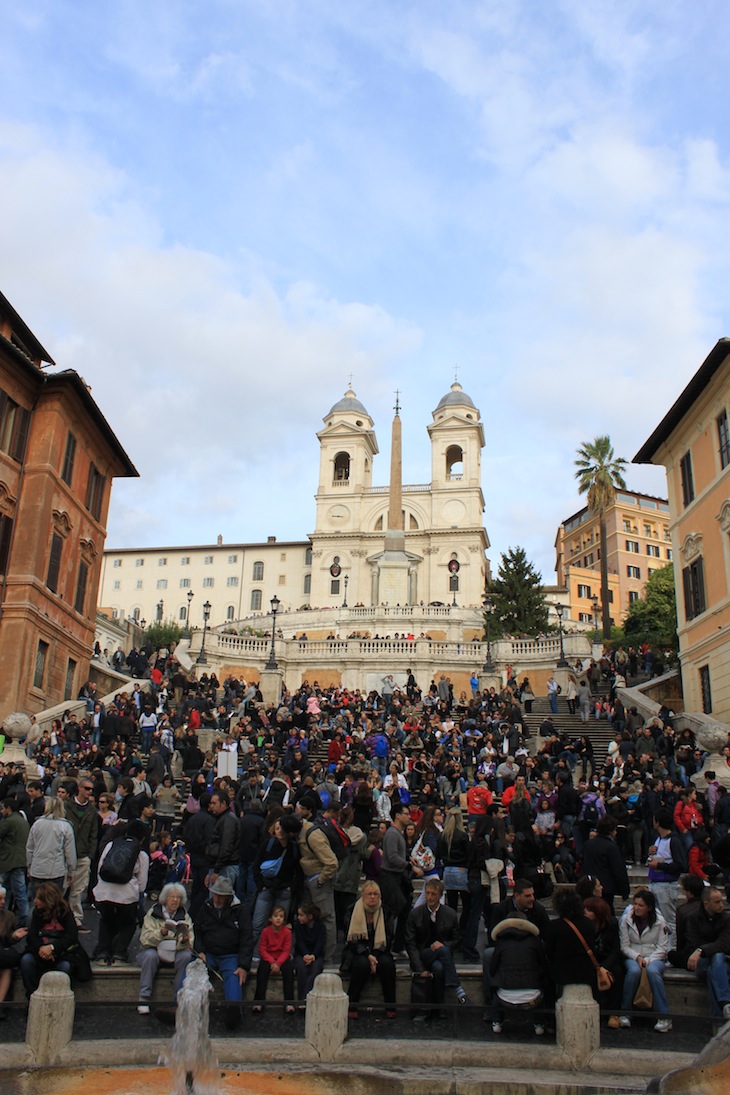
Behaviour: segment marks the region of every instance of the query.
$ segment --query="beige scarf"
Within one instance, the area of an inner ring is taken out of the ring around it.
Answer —
[[[347,938],[347,942],[354,942],[368,939],[368,928],[362,899],[359,899],[354,906],[350,922]],[[387,944],[386,940],[385,923],[382,907],[380,904],[374,914],[374,939],[373,950],[385,949]]]

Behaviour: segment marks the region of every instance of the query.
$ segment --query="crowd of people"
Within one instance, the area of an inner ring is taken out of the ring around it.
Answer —
[[[437,1015],[449,989],[458,1003],[469,1003],[458,968],[481,963],[485,1014],[498,1034],[511,1009],[549,1009],[566,983],[589,983],[613,1027],[630,1026],[635,996],[647,978],[659,1033],[671,1028],[662,970],[669,961],[707,980],[713,1017],[730,1018],[726,957],[730,952],[730,913],[724,912],[724,875],[730,867],[730,797],[711,772],[704,772],[701,798],[691,780],[704,759],[690,732],[675,733],[668,709],[646,722],[621,704],[614,685],[621,668],[615,655],[600,677],[601,692],[589,687],[595,665],[576,665],[568,708],[610,722],[614,736],[605,757],[595,757],[589,731],[575,738],[560,731],[555,713],[541,722],[533,741],[524,719],[536,698],[529,680],[507,669],[505,687],[480,692],[476,675],[458,696],[445,673],[421,691],[411,671],[402,690],[389,673],[371,693],[307,683],[267,707],[256,686],[235,677],[188,679],[168,651],[133,651],[135,666],[145,665],[149,691],[136,684],[105,707],[89,683],[82,691],[87,717],[56,719],[49,733],[34,728],[24,745],[39,774],[28,780],[22,766],[0,765],[0,1002],[7,997],[16,967],[28,996],[47,969],[62,969],[77,981],[92,977],[96,963],[129,964],[138,936],[139,1013],[149,1015],[157,970],[170,965],[176,996],[191,960],[199,957],[222,982],[228,1026],[239,1024],[246,982],[255,981],[253,1011],[264,1010],[271,976],[281,977],[283,1005],[289,1015],[302,1007],[318,973],[338,959],[347,979],[352,1019],[369,980],[379,981],[388,1017],[395,1017],[397,962],[409,964],[419,1020]],[[618,921],[614,902],[629,897],[628,863],[648,866],[648,885],[635,892]],[[92,955],[84,945],[92,909],[99,915],[98,940]],[[211,749],[200,748],[204,729],[213,730]],[[543,1011],[535,1011],[535,1032],[544,1032]],[[234,754],[235,764],[218,765],[219,753]],[[679,905],[680,879],[689,902]],[[552,896],[554,917],[541,904]]]

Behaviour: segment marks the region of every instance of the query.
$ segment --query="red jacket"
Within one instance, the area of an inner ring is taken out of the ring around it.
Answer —
[[[259,954],[261,959],[280,966],[290,958],[292,947],[292,930],[286,925],[276,932],[270,924],[263,929],[259,942]]]
[[[467,808],[469,814],[474,815],[486,815],[487,807],[493,804],[493,796],[487,785],[478,783],[468,789],[466,794]]]

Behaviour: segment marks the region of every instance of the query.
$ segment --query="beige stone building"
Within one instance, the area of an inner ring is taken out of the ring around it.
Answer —
[[[673,553],[670,532],[670,514],[668,500],[630,491],[617,491],[615,502],[606,514],[608,555],[609,586],[614,624],[620,625],[632,601],[639,598],[650,575],[672,561]],[[570,620],[590,625],[594,619],[594,597],[600,598],[600,540],[598,516],[585,506],[560,524],[555,541],[557,583],[568,590]]]
[[[685,710],[710,714],[720,722],[730,722],[730,428],[727,420],[730,403],[730,339],[721,339],[635,457],[633,462],[665,465],[671,517],[669,526],[673,550],[677,601],[679,646]]]
[[[479,608],[489,567],[486,554],[490,542],[483,524],[484,500],[481,484],[481,452],[485,439],[479,411],[457,382],[438,403],[427,426],[431,449],[430,480],[417,485],[400,483],[400,411],[395,416],[389,485],[374,485],[374,462],[379,450],[372,418],[351,388],[326,414],[319,434],[320,458],[314,533],[298,542],[278,542],[275,536],[253,543],[174,546],[112,550],[105,552],[99,605],[113,616],[133,615],[148,622],[161,617],[185,624],[191,592],[190,623],[202,626],[202,605],[209,601],[211,628],[268,612],[271,597],[278,596],[283,614],[307,606],[318,608],[437,603]]]

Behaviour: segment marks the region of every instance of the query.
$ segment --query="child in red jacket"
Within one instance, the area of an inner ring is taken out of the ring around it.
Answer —
[[[265,1000],[270,973],[281,973],[282,978],[286,1013],[291,1014],[295,1013],[294,998],[294,968],[291,956],[292,946],[292,933],[289,927],[285,926],[286,912],[281,906],[275,906],[272,910],[268,926],[263,929],[259,941],[259,962],[254,1000],[259,1001]],[[263,1009],[262,1004],[255,1003],[252,1009],[254,1013],[261,1013]]]

